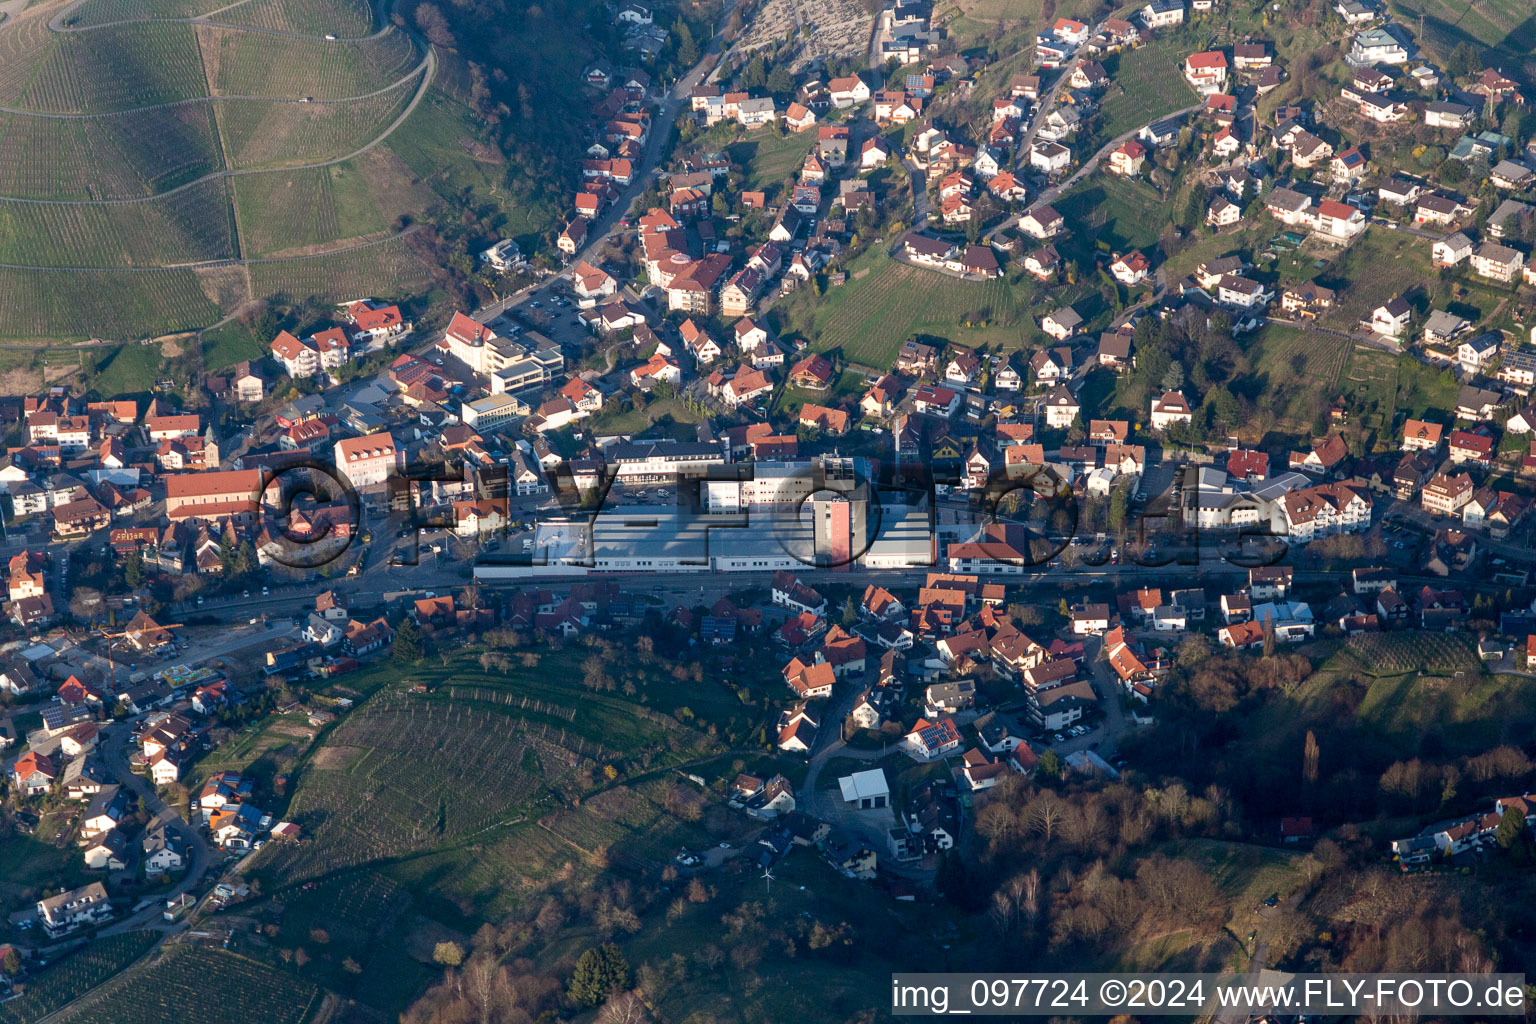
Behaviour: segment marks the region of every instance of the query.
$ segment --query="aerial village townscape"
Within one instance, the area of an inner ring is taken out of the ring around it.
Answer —
[[[1536,307],[1536,23],[1515,0],[823,0],[556,0],[553,4],[358,0],[0,0],[0,537],[7,581],[0,663],[0,1024],[858,1022],[888,1019],[890,975],[910,971],[1522,971],[1536,960]]]

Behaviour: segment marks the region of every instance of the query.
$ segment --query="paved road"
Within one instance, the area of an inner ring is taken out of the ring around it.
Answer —
[[[157,898],[159,902],[136,915],[121,920],[101,930],[103,935],[152,927],[163,927],[163,901],[193,890],[221,856],[210,844],[204,835],[162,800],[149,780],[132,772],[128,760],[131,749],[131,728],[142,716],[112,723],[102,729],[105,742],[101,746],[104,765],[117,782],[136,797],[143,799],[151,818],[148,829],[163,825],[181,838],[191,860],[186,872],[171,890]]]
[[[882,823],[878,812],[862,812],[852,809],[842,801],[840,791],[819,789],[819,781],[823,770],[832,756],[871,762],[881,759],[888,751],[850,747],[841,739],[841,727],[859,695],[873,678],[874,669],[859,680],[844,680],[838,684],[833,700],[817,708],[821,715],[817,744],[808,763],[807,774],[796,796],[797,809],[858,837],[876,853],[882,872],[920,881],[931,880],[936,871],[913,864],[898,864],[888,859],[888,836],[885,830],[896,825],[895,808],[887,809],[889,821]]]
[[[621,222],[630,220],[635,202],[652,180],[654,172],[665,156],[677,118],[691,103],[690,95],[704,80],[711,56],[720,52],[724,43],[724,34],[717,29],[727,21],[735,5],[734,0],[722,9],[716,32],[702,53],[700,61],[668,91],[655,118],[643,158],[632,170],[631,182],[605,212],[589,224],[585,243],[571,255],[565,268],[556,275],[512,293],[475,311],[471,316],[480,323],[486,323],[503,314],[508,308],[551,295],[559,281],[570,278],[576,264],[604,246],[623,230]]]

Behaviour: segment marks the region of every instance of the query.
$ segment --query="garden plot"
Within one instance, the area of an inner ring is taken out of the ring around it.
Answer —
[[[798,38],[798,48],[791,62],[792,70],[799,71],[815,61],[862,57],[867,51],[874,17],[857,0],[766,0],[740,44],[744,52],[777,45],[789,36]]]

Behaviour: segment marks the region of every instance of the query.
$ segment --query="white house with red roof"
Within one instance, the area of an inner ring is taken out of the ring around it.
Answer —
[[[901,741],[902,749],[916,761],[932,761],[960,747],[961,739],[952,719],[945,717],[932,722],[920,718]]]
[[[1204,51],[1187,56],[1184,66],[1184,75],[1188,83],[1203,95],[1219,92],[1226,81],[1229,67],[1227,57],[1223,51]]]
[[[607,273],[584,260],[577,263],[572,272],[572,290],[578,298],[578,305],[582,308],[592,308],[602,300],[614,295],[618,290],[618,283]]]
[[[351,343],[345,330],[337,326],[314,334],[301,340],[287,331],[280,332],[270,345],[273,358],[282,365],[290,377],[299,378],[311,377],[323,371],[338,368],[351,359]]]
[[[405,320],[398,305],[375,304],[370,300],[357,300],[344,306],[344,315],[352,325],[351,339],[354,345],[375,345],[389,343],[410,333],[413,326],[410,321]]]
[[[1134,139],[1129,139],[1109,153],[1108,169],[1113,173],[1128,177],[1134,177],[1140,173],[1145,162],[1146,147]]]
[[[1137,286],[1147,279],[1151,270],[1150,260],[1140,251],[1134,250],[1115,259],[1110,266],[1111,275],[1119,282],[1129,287]]]

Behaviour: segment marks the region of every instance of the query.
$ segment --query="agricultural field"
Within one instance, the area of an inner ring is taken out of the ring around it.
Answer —
[[[252,262],[249,267],[252,294],[258,298],[282,295],[298,298],[313,296],[332,303],[359,296],[392,297],[414,290],[430,279],[430,269],[410,248],[407,238],[396,238],[336,253],[300,259]]]
[[[125,24],[86,32],[49,34],[41,47],[41,57],[20,91],[0,77],[0,99],[6,106],[51,113],[103,113],[145,107],[206,96],[207,80],[195,30],[192,25],[173,23]]]
[[[373,195],[366,177],[349,163],[321,167],[238,176],[234,185],[244,248],[247,257],[299,254],[307,247],[388,231],[390,224],[371,200]]]
[[[224,168],[210,104],[195,103],[95,117],[64,119],[0,113],[0,196],[58,200],[101,200],[139,198],[172,189]]]
[[[58,267],[150,267],[231,259],[237,255],[227,180],[216,177],[166,196],[101,204],[51,203],[0,200],[0,264]]]
[[[19,998],[0,1004],[0,1024],[32,1024],[108,980],[147,952],[162,937],[155,931],[135,931],[94,940],[77,952],[66,954],[40,973],[28,979],[25,993]]]
[[[0,336],[27,339],[73,336],[80,337],[133,338],[194,329],[220,320],[224,312],[205,290],[199,274],[189,269],[63,270],[27,271],[0,268]]]
[[[1104,58],[1104,65],[1112,80],[1102,103],[1103,126],[1100,133],[1106,141],[1143,126],[1158,118],[1195,103],[1198,98],[1184,81],[1180,68],[1181,55],[1173,51],[1167,43],[1157,41],[1139,48]]]
[[[782,137],[770,130],[759,130],[749,134],[746,138],[728,146],[726,150],[732,161],[745,167],[744,181],[742,186],[743,190],[770,190],[769,201],[773,201],[780,186],[797,175],[800,167],[815,141],[814,132],[790,133]]]
[[[1276,324],[1270,324],[1245,342],[1245,352],[1251,367],[1249,375],[1239,381],[1242,390],[1261,395],[1265,408],[1276,416],[1276,426],[1291,433],[1304,434],[1309,431],[1320,410],[1339,395],[1341,370],[1353,346],[1352,342],[1334,336]]]
[[[58,1024],[223,1024],[231,1020],[260,1018],[265,1024],[302,1024],[318,1006],[323,994],[317,986],[232,952],[186,945],[171,945],[154,963],[119,976],[56,1018]]]
[[[667,715],[649,710],[635,701],[590,692],[574,682],[583,676],[580,651],[540,653],[533,667],[515,661],[506,673],[485,669],[467,653],[445,665],[417,667],[407,681],[433,685],[431,694],[409,694],[403,682],[390,682],[328,734],[324,745],[309,758],[287,814],[314,837],[299,847],[269,848],[261,871],[269,877],[298,880],[381,859],[411,855],[499,830],[540,813],[535,808],[588,789],[602,768],[637,758],[684,758],[708,750],[713,742]],[[381,680],[399,680],[398,668],[380,666]]]
[[[334,159],[355,152],[383,133],[398,117],[422,84],[418,76],[366,99],[333,103],[270,102],[239,100],[216,101],[220,136],[230,167],[239,169],[292,166]]]
[[[360,98],[393,85],[419,65],[421,58],[408,35],[393,28],[379,36],[348,43],[278,37],[226,28],[202,26],[197,28],[208,66],[207,91],[211,95],[301,99],[307,96],[318,102]]]

